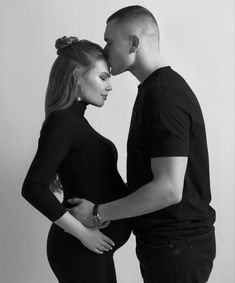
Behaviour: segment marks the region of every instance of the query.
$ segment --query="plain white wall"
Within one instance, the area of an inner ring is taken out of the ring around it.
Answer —
[[[217,238],[217,256],[210,282],[217,283],[225,282],[230,283],[234,282],[234,110],[234,81],[233,18],[234,14],[233,1],[203,0],[114,1],[44,0],[38,1],[26,0],[18,1],[0,1],[0,101],[1,148],[0,163],[1,196],[0,201],[0,281],[6,283],[38,283],[57,282],[47,263],[45,248],[47,233],[51,223],[21,198],[21,186],[35,152],[40,128],[44,117],[43,108],[45,91],[51,66],[56,57],[54,43],[57,38],[66,35],[75,35],[81,38],[86,38],[104,45],[103,36],[106,18],[120,7],[136,4],[144,5],[151,10],[158,20],[161,32],[161,50],[167,62],[186,79],[195,92],[202,106],[206,123],[210,158],[211,184],[213,199],[212,204],[217,212],[216,230]],[[96,129],[115,143],[119,151],[119,170],[125,180],[126,142],[132,106],[135,98],[138,82],[129,73],[112,78],[113,90],[103,109],[88,107],[87,116]],[[119,283],[142,283],[134,250],[135,246],[133,236],[130,240],[115,256]]]

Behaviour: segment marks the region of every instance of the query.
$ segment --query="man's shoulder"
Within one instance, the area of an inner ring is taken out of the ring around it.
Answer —
[[[146,92],[145,97],[146,102],[161,104],[173,102],[174,103],[179,103],[183,102],[188,103],[192,98],[195,99],[195,95],[190,87],[184,78],[176,72],[174,70],[170,69],[168,72],[156,78],[156,80],[153,80],[151,85]]]
[[[152,83],[148,90],[148,92],[151,92],[158,91],[158,93],[164,92],[168,90],[177,89],[183,91],[188,85],[185,79],[178,73],[172,69],[170,68],[168,71],[161,74],[154,80],[152,80]]]

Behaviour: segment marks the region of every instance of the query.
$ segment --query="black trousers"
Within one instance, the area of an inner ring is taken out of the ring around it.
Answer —
[[[216,251],[214,230],[206,234],[194,237],[183,239],[176,239],[172,240],[166,239],[157,240],[150,244],[149,241],[144,240],[139,237],[136,238],[137,245],[136,248],[136,252],[140,263],[141,273],[145,283],[204,283],[208,281],[211,272]]]

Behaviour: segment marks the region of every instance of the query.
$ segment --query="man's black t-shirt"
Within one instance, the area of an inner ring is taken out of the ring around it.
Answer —
[[[151,181],[153,177],[151,169],[151,158],[181,156],[189,157],[186,171],[182,199],[180,203],[155,212],[134,218],[134,233],[137,235],[152,235],[165,236],[163,235],[178,237],[186,235],[192,235],[199,231],[203,232],[211,229],[215,220],[215,211],[209,204],[211,200],[208,154],[205,127],[203,117],[200,106],[196,97],[193,92],[183,78],[168,66],[158,69],[149,76],[140,86],[133,110],[128,140],[127,150],[128,154],[127,161],[127,175],[128,187],[131,193]]]

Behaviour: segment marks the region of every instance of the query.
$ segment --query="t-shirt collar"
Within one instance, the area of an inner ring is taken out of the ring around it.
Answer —
[[[169,66],[165,66],[160,68],[159,68],[154,71],[140,84],[138,86],[139,89],[147,88],[150,84],[151,86],[151,82],[156,79],[156,77],[160,75],[163,72],[172,68]]]

